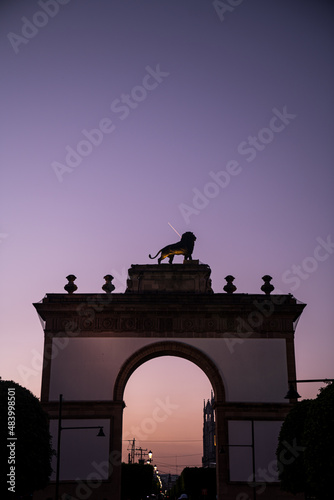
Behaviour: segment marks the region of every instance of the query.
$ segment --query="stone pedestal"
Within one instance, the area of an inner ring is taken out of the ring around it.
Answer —
[[[127,286],[126,293],[160,293],[158,292],[168,293],[172,292],[197,294],[202,293],[213,293],[210,276],[211,270],[209,266],[205,264],[200,264],[198,260],[186,261],[182,264],[132,265],[129,271],[129,278],[127,281]]]

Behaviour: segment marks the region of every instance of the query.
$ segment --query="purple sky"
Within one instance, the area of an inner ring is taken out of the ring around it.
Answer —
[[[0,8],[1,42],[1,206],[0,233],[2,314],[1,319],[1,378],[12,379],[40,395],[43,331],[32,303],[41,300],[45,293],[62,293],[66,274],[75,273],[79,292],[100,293],[104,274],[113,273],[116,292],[124,292],[127,269],[133,264],[149,263],[148,254],[155,254],[163,245],[179,240],[168,222],[180,233],[191,230],[197,235],[193,257],[211,266],[213,290],[221,293],[225,276],[232,273],[239,293],[259,293],[263,274],[271,274],[276,291],[292,294],[307,305],[296,331],[297,378],[333,378],[333,271],[334,267],[333,192],[333,7],[331,1],[246,0],[218,15],[214,3],[202,0],[122,2],[62,0],[43,11],[42,2],[3,1]],[[174,443],[172,452],[155,443],[155,455],[180,455],[179,464],[200,464],[203,398],[210,397],[210,386],[204,374],[184,360],[161,358],[143,366],[134,373],[127,386],[125,426],[131,429],[139,404],[149,412],[156,397],[168,397],[181,408],[176,413],[189,424],[188,445]],[[319,385],[303,384],[297,388],[304,397],[315,397]],[[168,470],[175,471],[175,458],[160,458]],[[175,393],[175,382],[165,373],[174,375],[184,390]],[[177,421],[170,417],[170,429],[177,429]],[[196,449],[189,443],[198,440]]]

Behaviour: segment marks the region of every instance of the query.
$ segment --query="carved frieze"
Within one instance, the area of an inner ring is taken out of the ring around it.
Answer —
[[[145,336],[152,333],[164,336],[173,333],[173,336],[178,335],[192,334],[196,336],[225,335],[229,333],[242,335],[245,333],[262,335],[266,337],[271,332],[276,333],[292,332],[292,321],[285,317],[280,317],[275,314],[268,318],[246,314],[242,316],[224,315],[220,313],[203,314],[199,311],[190,313],[180,311],[167,315],[159,315],[155,313],[151,315],[142,313],[142,311],[119,311],[112,313],[104,311],[95,313],[88,317],[80,316],[74,313],[71,317],[54,316],[47,321],[45,331],[51,333],[73,337],[88,334],[93,336],[101,334],[113,336],[114,334],[131,333],[137,336]]]

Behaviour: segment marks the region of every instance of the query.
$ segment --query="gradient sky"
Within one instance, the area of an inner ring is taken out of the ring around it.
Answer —
[[[299,322],[296,334],[297,379],[334,378],[333,293],[334,272],[333,185],[333,6],[331,1],[245,0],[223,12],[217,12],[216,3],[202,0],[167,1],[62,1],[46,15],[37,1],[1,1],[1,202],[0,237],[2,306],[0,363],[2,379],[13,379],[39,396],[44,333],[32,303],[41,300],[45,293],[62,293],[68,273],[75,273],[79,292],[100,293],[104,274],[112,273],[117,292],[124,292],[127,269],[133,264],[153,263],[147,258],[165,245],[179,240],[168,222],[180,233],[191,230],[197,235],[193,257],[211,266],[213,290],[221,293],[225,276],[232,273],[239,293],[259,293],[263,274],[271,274],[277,292],[291,293],[307,306]],[[202,401],[210,396],[210,384],[200,369],[181,359],[162,358],[144,364],[132,375],[126,388],[125,433],[135,424],[137,416],[151,415],[157,398],[167,398],[180,408],[141,445],[151,447],[162,471],[176,471],[176,463],[201,465]],[[315,397],[319,384],[302,384],[297,388],[304,397]],[[175,443],[152,443],[165,438]],[[104,131],[91,135],[91,131],[99,127]],[[95,144],[87,146],[87,134]],[[32,19],[39,28],[30,27]]]

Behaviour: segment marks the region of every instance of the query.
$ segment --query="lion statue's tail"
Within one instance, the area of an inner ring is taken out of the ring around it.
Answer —
[[[157,254],[153,257],[152,258],[151,254],[149,254],[149,258],[151,259],[155,259],[159,254],[161,251],[160,249]]]

